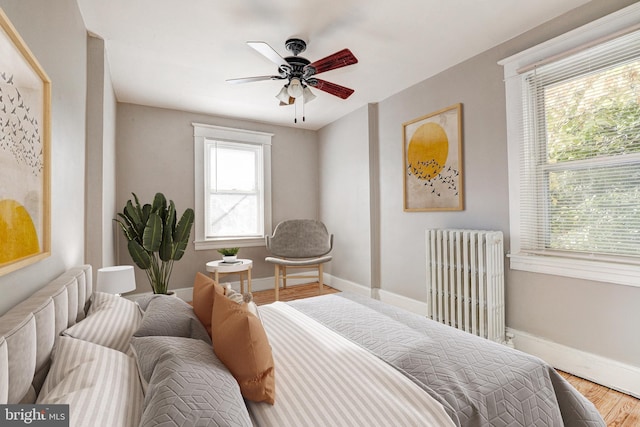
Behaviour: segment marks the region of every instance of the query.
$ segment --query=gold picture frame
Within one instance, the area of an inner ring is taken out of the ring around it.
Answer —
[[[434,211],[455,211],[464,210],[462,148],[462,104],[459,103],[407,122],[403,123],[403,211],[411,212]]]
[[[6,15],[0,7],[0,276],[36,262],[50,255],[50,128],[51,81]]]

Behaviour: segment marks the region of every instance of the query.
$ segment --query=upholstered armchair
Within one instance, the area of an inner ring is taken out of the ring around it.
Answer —
[[[321,295],[323,288],[323,264],[330,261],[332,257],[328,253],[332,250],[333,236],[328,233],[324,224],[319,221],[307,219],[284,220],[276,226],[272,236],[266,236],[266,247],[272,256],[266,257],[265,261],[275,264],[275,301],[279,299],[280,280],[282,279],[282,287],[286,290],[287,269],[317,269],[317,274],[310,275],[304,274],[296,274],[294,278],[310,278],[317,279],[319,283],[319,291]]]

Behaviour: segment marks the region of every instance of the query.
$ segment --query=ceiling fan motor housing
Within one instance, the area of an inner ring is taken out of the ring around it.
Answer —
[[[290,81],[293,78],[297,78],[303,81],[315,73],[315,69],[312,67],[307,67],[311,62],[307,59],[298,55],[306,49],[306,42],[300,39],[293,38],[287,40],[285,44],[286,48],[295,56],[284,57],[285,61],[290,65],[290,69],[287,70],[285,66],[281,66],[279,70],[282,76]]]
[[[291,38],[286,41],[285,44],[286,49],[293,53],[293,55],[297,56],[298,55],[306,50],[306,43],[304,40],[296,38]]]

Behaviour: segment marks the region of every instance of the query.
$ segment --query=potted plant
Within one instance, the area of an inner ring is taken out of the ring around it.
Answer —
[[[174,261],[180,260],[184,254],[194,220],[194,211],[190,208],[186,209],[177,222],[175,203],[170,199],[168,206],[165,196],[161,193],[156,193],[152,204],[141,206],[135,193],[132,193],[136,204],[128,200],[122,213],[117,213],[121,220],[115,219],[120,225],[128,242],[127,247],[132,259],[137,266],[144,270],[155,294],[166,294],[167,292]]]
[[[234,248],[226,248],[218,249],[218,252],[223,255],[223,261],[226,262],[235,262],[237,259],[237,254],[240,248],[236,247]]]

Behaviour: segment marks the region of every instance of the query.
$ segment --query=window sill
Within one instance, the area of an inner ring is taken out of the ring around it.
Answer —
[[[634,264],[612,262],[597,260],[576,259],[572,258],[556,256],[539,255],[522,253],[508,255],[511,269],[590,280],[616,284],[640,287],[640,265]]]
[[[235,247],[254,247],[265,246],[265,241],[264,236],[260,238],[245,238],[239,239],[217,240],[194,241],[194,248],[196,251],[203,250],[212,250],[224,248]]]

